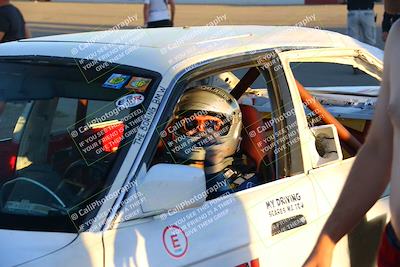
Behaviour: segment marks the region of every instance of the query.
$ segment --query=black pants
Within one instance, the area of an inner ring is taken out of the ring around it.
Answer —
[[[161,21],[156,21],[150,22],[148,23],[147,28],[151,28],[168,27],[172,27],[173,25],[171,21],[172,20],[159,20]]]

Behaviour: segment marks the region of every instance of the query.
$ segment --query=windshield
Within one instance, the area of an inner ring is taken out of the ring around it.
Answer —
[[[21,61],[0,61],[0,228],[13,229],[75,232],[79,222],[72,222],[69,215],[81,209],[89,200],[92,201],[105,195],[123,159],[128,146],[133,139],[149,104],[149,99],[160,79],[157,73],[125,66],[110,66],[108,71],[103,71],[100,76],[90,81],[76,64],[65,59],[50,60],[46,59],[33,59]],[[87,220],[86,216],[94,216],[97,208],[83,215],[79,220]]]

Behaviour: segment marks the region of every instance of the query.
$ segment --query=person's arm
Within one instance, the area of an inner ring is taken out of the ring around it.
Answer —
[[[150,4],[149,1],[147,1],[145,0],[143,10],[144,22],[144,26],[147,26],[149,17]]]
[[[391,25],[391,15],[389,14],[385,11],[383,16],[382,25],[382,39],[385,43],[386,42],[388,35],[389,30]]]
[[[5,109],[5,104],[6,106],[5,102],[0,100],[0,116],[1,116]]]
[[[10,26],[10,24],[8,20],[4,17],[1,17],[0,15],[0,42],[2,42],[6,34],[7,31],[8,33]]]
[[[25,23],[25,38],[27,39],[32,37],[31,33],[29,29]]]
[[[384,68],[384,75],[379,98],[371,127],[365,143],[360,150],[348,177],[337,203],[323,228],[316,244],[311,254],[303,266],[306,267],[327,267],[331,265],[332,253],[337,242],[346,234],[350,232],[379,198],[390,181],[393,144],[393,132],[392,125],[388,116],[388,110],[390,94],[390,82],[389,78],[391,53],[395,53],[396,42],[393,42],[393,31],[391,31],[388,40],[385,51]]]
[[[168,0],[168,2],[171,8],[171,19],[172,25],[174,25],[175,13],[175,0]]]

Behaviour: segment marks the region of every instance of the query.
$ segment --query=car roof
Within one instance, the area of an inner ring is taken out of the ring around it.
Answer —
[[[97,53],[103,47],[112,47],[123,46],[125,50],[129,48],[133,51],[129,54],[117,59],[116,63],[140,67],[164,73],[172,66],[184,60],[193,59],[206,59],[223,55],[274,48],[298,49],[317,47],[365,49],[381,60],[383,54],[381,50],[365,44],[340,33],[303,27],[275,26],[201,26],[199,27],[182,27],[147,29],[113,30],[49,36],[29,39],[7,43],[0,45],[0,56],[34,55],[83,58],[90,56],[95,59],[101,58],[101,53]],[[79,53],[74,56],[74,51]]]

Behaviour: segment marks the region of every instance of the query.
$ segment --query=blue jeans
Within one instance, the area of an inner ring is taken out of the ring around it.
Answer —
[[[375,14],[373,10],[349,10],[348,13],[347,20],[348,24],[347,31],[348,35],[362,42],[372,45],[376,45],[376,29]]]

